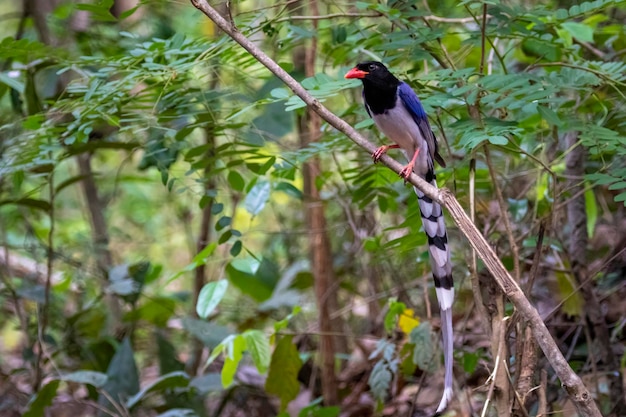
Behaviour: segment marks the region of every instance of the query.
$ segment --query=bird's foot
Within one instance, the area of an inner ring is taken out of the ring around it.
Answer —
[[[416,148],[414,152],[413,156],[408,164],[400,171],[399,176],[404,179],[405,184],[407,182],[409,177],[413,171],[417,158],[420,152],[420,148]]]
[[[400,177],[403,178],[405,183],[409,180],[408,179],[413,172],[414,166],[414,162],[412,161],[402,169],[399,174]]]
[[[377,163],[384,154],[386,154],[389,149],[394,148],[399,148],[399,146],[394,144],[395,145],[385,145],[380,147],[374,152],[372,156],[374,163]]]

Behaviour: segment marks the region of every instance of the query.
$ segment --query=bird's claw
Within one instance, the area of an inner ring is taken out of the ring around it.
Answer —
[[[377,163],[383,155],[387,153],[388,150],[393,148],[395,149],[400,148],[398,144],[395,144],[391,145],[384,145],[378,148],[372,155],[372,156],[374,163]]]
[[[389,148],[388,146],[380,146],[372,155],[372,156],[374,163],[377,163],[384,154],[386,153]]]
[[[408,179],[413,172],[414,164],[412,163],[410,163],[401,170],[399,174],[400,177],[403,178],[405,183],[408,182]]]
[[[407,181],[408,183],[408,179],[413,171],[415,164],[417,158],[420,152],[420,148],[417,148],[414,152],[413,156],[408,164],[400,171],[399,176],[404,179],[405,185]]]

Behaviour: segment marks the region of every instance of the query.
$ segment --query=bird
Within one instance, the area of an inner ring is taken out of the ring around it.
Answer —
[[[372,156],[376,163],[389,149],[398,148],[402,150],[409,162],[400,172],[400,176],[406,181],[411,173],[415,173],[432,185],[437,187],[434,162],[445,168],[445,162],[439,153],[437,140],[429,123],[427,115],[417,95],[410,86],[393,75],[383,63],[375,61],[359,63],[345,74],[346,79],[361,79],[363,86],[362,94],[366,111],[378,128],[393,144],[379,147]],[[435,414],[439,414],[446,409],[453,394],[453,339],[452,306],[454,299],[454,289],[449,245],[442,207],[415,187],[424,230],[427,236],[431,266],[441,317],[442,340],[444,355],[444,390]]]

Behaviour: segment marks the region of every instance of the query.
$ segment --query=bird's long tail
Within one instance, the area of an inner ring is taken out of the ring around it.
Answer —
[[[453,394],[453,339],[452,306],[454,298],[454,291],[450,253],[442,209],[439,204],[415,188],[418,199],[424,230],[427,235],[429,248],[429,256],[440,310],[444,357],[445,374],[444,379],[444,391],[436,412],[437,414],[445,410]],[[436,181],[431,171],[431,185],[437,187]]]

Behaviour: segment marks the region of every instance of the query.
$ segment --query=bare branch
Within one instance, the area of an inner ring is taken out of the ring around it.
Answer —
[[[441,17],[433,15],[420,17],[425,20],[429,20],[444,23],[474,23],[478,17],[460,18],[451,18]],[[493,16],[487,14],[483,14],[483,19],[487,20]]]
[[[314,21],[345,17],[354,18],[372,18],[383,17],[382,13],[369,14],[357,13],[352,13],[348,12],[346,13],[338,13],[323,15],[319,15],[303,16],[297,15],[280,18],[272,21],[276,23],[286,21],[302,21],[307,20]]]

